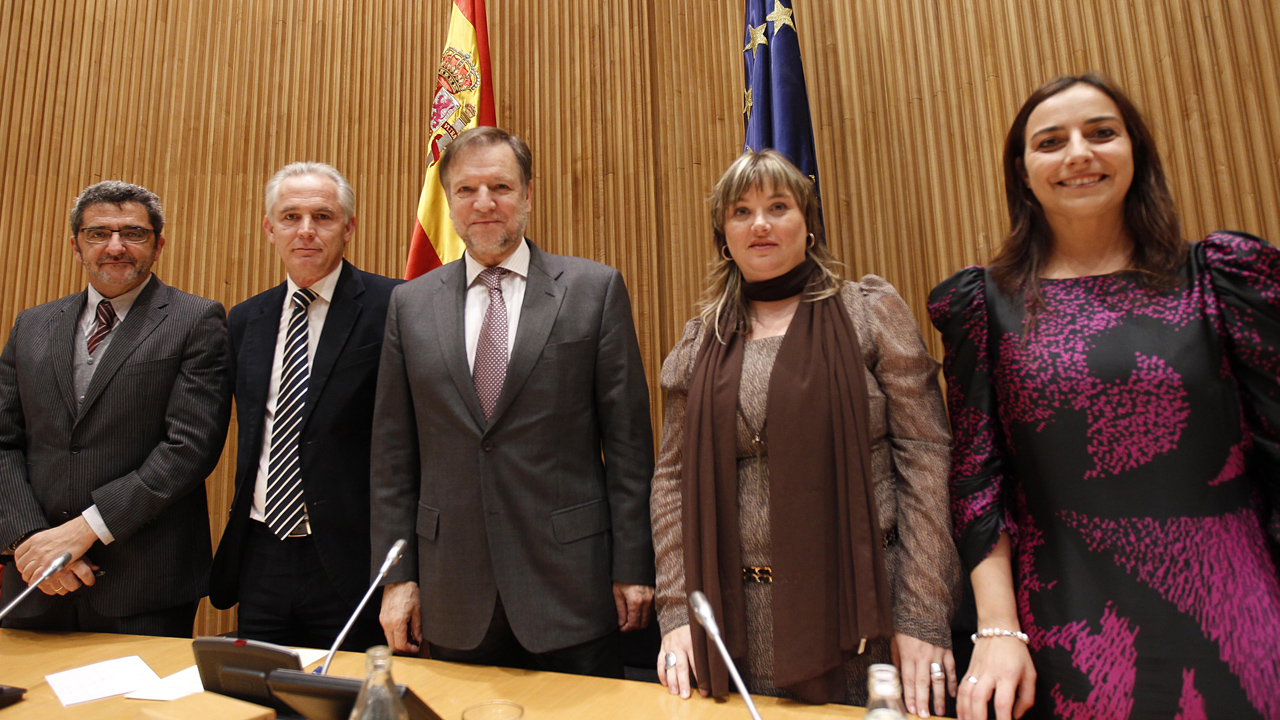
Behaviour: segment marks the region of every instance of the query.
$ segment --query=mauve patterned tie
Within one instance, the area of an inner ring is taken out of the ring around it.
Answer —
[[[91,355],[112,330],[117,319],[117,315],[111,302],[107,299],[103,299],[98,303],[96,314],[97,326],[87,341],[87,352]]]
[[[489,305],[481,326],[473,367],[473,382],[486,419],[491,417],[504,383],[508,359],[508,322],[507,311],[501,288],[501,279],[510,271],[505,268],[498,267],[484,269],[477,278],[489,289]]]
[[[282,360],[281,378],[270,441],[269,468],[265,508],[266,522],[274,535],[283,540],[296,530],[305,516],[305,506],[301,481],[299,444],[302,415],[309,381],[309,365],[308,356],[309,334],[308,307],[317,297],[316,293],[308,288],[301,288],[294,293],[292,300],[294,306],[287,330],[285,348]]]

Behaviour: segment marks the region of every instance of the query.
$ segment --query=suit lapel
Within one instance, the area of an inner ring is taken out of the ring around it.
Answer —
[[[87,299],[87,289],[69,298],[53,321],[50,338],[50,358],[54,372],[56,384],[70,415],[74,417],[79,409],[75,399],[74,378],[74,345],[79,328],[79,320]]]
[[[466,354],[465,328],[466,274],[465,261],[459,259],[439,272],[441,285],[433,296],[440,350],[460,397],[479,427],[483,428],[487,423],[475,389]]]
[[[151,280],[138,296],[125,318],[112,332],[112,336],[101,361],[93,374],[77,419],[83,418],[123,363],[166,317],[171,290],[156,277],[152,276]]]
[[[244,379],[236,378],[237,388],[236,404],[242,428],[250,427],[254,439],[250,446],[260,448],[266,401],[282,311],[287,285],[283,283],[263,294],[258,300],[251,316],[247,319],[243,337],[237,350],[236,371]]]
[[[553,327],[563,299],[565,290],[559,279],[564,270],[555,266],[554,259],[541,251],[530,242],[530,262],[526,288],[515,340],[507,369],[506,377],[491,419],[495,423],[510,405],[527,380],[540,356]]]
[[[313,361],[309,380],[303,419],[304,427],[361,312],[362,306],[358,299],[364,291],[363,281],[355,274],[352,265],[343,260],[343,266],[336,284]]]

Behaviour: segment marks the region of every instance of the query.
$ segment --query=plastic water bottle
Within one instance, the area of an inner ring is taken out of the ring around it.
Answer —
[[[868,695],[866,720],[905,720],[906,712],[897,668],[890,664],[874,664],[869,667],[868,676]]]
[[[367,675],[350,714],[347,720],[408,720],[408,714],[392,679],[391,672],[392,652],[388,646],[375,646],[368,649],[366,656],[366,667]]]

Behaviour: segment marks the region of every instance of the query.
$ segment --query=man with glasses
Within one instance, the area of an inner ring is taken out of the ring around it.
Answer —
[[[48,579],[4,620],[4,627],[105,632],[190,637],[198,601],[207,591],[211,546],[204,481],[218,460],[226,434],[229,407],[222,397],[226,366],[226,322],[222,305],[166,286],[150,270],[165,246],[160,198],[143,187],[107,180],[83,190],[70,214],[72,253],[88,274],[87,290],[21,312],[0,358],[0,545],[7,555],[0,601],[6,604],[67,552],[71,563]]]

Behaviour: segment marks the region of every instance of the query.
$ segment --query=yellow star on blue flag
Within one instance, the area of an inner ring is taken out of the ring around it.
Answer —
[[[792,20],[794,12],[791,8],[785,7],[780,0],[775,0],[775,6],[773,11],[766,16],[766,20],[773,23],[775,37],[782,27],[789,25],[794,32],[798,32]]]
[[[762,24],[757,27],[749,26],[747,28],[749,36],[744,52],[748,50],[752,52],[753,57],[755,56],[757,47],[761,45],[768,45],[766,33],[766,24]]]
[[[743,109],[745,126],[744,149],[774,148],[786,156],[806,175],[814,178],[817,187],[817,168],[815,146],[794,10],[791,6],[792,0],[745,0],[744,63],[745,84]],[[771,22],[773,26],[772,38],[765,33]],[[779,32],[785,27],[791,27],[792,33]]]

